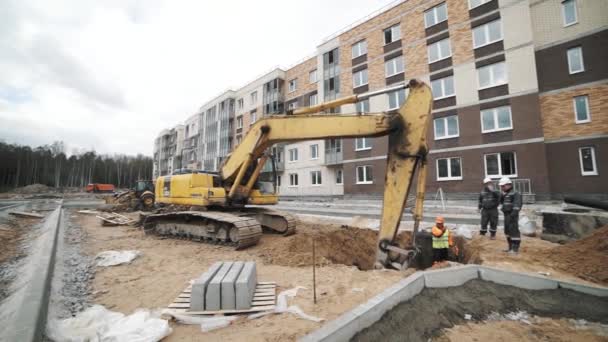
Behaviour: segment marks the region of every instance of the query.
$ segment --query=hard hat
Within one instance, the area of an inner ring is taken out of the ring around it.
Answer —
[[[438,216],[435,221],[436,223],[440,223],[443,224],[444,222],[444,218],[442,216]]]
[[[510,178],[506,177],[502,177],[499,182],[499,186],[507,185],[508,184],[512,184],[512,180],[511,182]]]
[[[492,182],[492,179],[490,177],[486,177],[483,181],[484,184]]]

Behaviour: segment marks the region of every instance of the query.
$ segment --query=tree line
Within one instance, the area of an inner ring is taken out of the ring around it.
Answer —
[[[70,156],[66,155],[64,143],[59,141],[52,144],[33,148],[26,146],[11,144],[0,141],[0,190],[6,191],[15,188],[38,183],[57,188],[70,187],[83,187],[90,183],[106,183],[113,184],[117,187],[130,187],[138,179],[152,179],[152,158],[139,154],[135,157],[124,155],[100,155],[93,151],[75,151]]]

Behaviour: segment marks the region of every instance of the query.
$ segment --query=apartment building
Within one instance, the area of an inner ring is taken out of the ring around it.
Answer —
[[[538,74],[540,105],[540,110],[546,146],[549,176],[552,193],[569,193],[608,194],[608,119],[608,1],[576,0],[566,1],[531,1],[531,18],[533,23],[536,63]]]
[[[154,178],[164,175],[170,174],[175,170],[181,167],[181,155],[183,147],[185,127],[181,124],[175,125],[175,127],[161,131],[155,139],[153,154],[153,178]]]
[[[485,176],[496,180],[506,175],[515,180],[518,189],[539,199],[574,194],[602,197],[608,193],[608,178],[602,176],[608,166],[607,150],[608,128],[608,43],[608,2],[591,0],[407,0],[394,3],[322,41],[314,55],[285,70],[277,69],[259,78],[231,94],[236,104],[232,134],[236,146],[256,119],[337,98],[386,88],[414,78],[427,82],[432,88],[434,99],[431,123],[427,138],[430,149],[428,161],[427,194],[431,195],[440,189],[451,197],[470,197],[479,190]],[[382,196],[388,141],[386,137],[374,138],[320,140],[278,145],[272,148],[281,196]],[[337,109],[336,112],[349,113],[391,112],[397,110],[407,97],[407,91],[401,90]],[[271,163],[266,164],[262,177],[270,180]],[[205,170],[216,170],[218,165],[204,163]],[[209,157],[204,149],[199,159]],[[205,127],[214,124],[210,116]]]

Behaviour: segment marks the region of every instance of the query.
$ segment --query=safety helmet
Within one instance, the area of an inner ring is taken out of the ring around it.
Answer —
[[[492,182],[492,179],[490,177],[486,177],[483,181],[483,184],[486,184]]]
[[[510,178],[506,177],[502,177],[499,182],[499,186],[507,185],[508,184],[512,184],[512,180],[511,182]]]
[[[436,223],[440,223],[443,224],[444,222],[444,218],[441,216],[437,216],[435,221]]]

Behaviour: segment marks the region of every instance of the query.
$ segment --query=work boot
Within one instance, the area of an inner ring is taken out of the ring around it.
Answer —
[[[486,234],[486,232],[482,231],[480,233],[481,236],[485,236]]]
[[[514,241],[513,244],[512,250],[513,254],[518,254],[520,245],[520,241]]]
[[[490,236],[490,240],[495,240],[496,239],[496,235],[495,234],[491,234]]]
[[[504,250],[502,251],[507,253],[511,251],[513,247],[513,244],[510,238],[507,238],[508,245],[508,249],[506,250]]]

